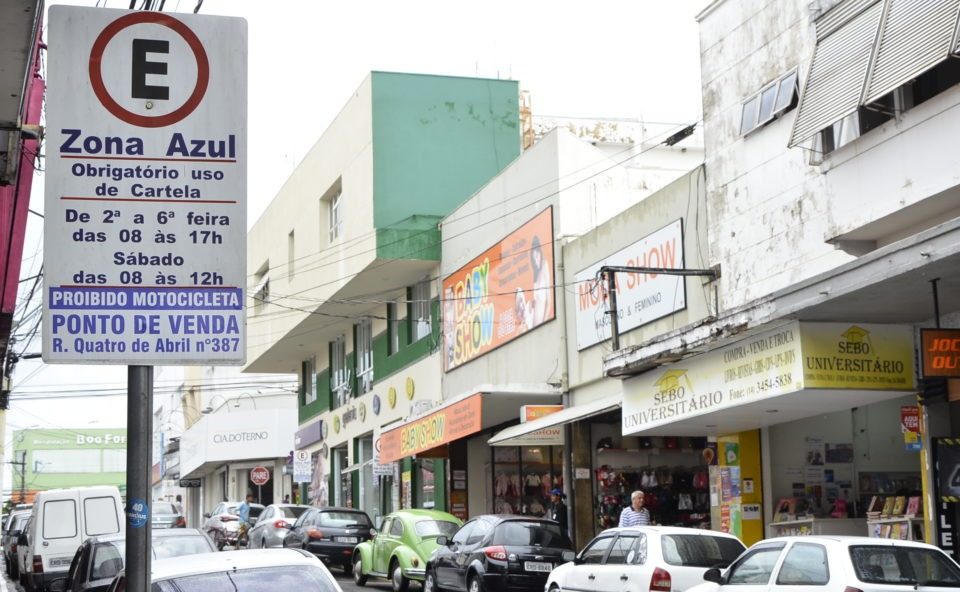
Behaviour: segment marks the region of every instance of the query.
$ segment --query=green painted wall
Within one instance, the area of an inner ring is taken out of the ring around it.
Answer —
[[[520,155],[519,102],[519,87],[516,81],[373,72],[371,76],[374,174],[374,226],[380,230],[404,222],[412,216],[446,216]]]
[[[25,456],[25,466],[11,465],[12,474],[11,489],[20,490],[22,470],[24,489],[29,492],[55,488],[100,485],[115,485],[124,491],[126,482],[125,463],[127,432],[125,428],[102,429],[78,429],[69,430],[59,429],[40,429],[18,430],[13,432],[13,461],[18,462]]]
[[[439,261],[441,254],[441,235],[438,224],[443,219],[438,216],[425,216],[415,215],[407,218],[395,224],[390,227],[376,230],[377,257],[383,259],[405,259]]]

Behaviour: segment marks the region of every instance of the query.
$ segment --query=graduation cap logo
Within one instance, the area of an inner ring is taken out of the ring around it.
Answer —
[[[658,387],[660,393],[666,393],[686,390],[693,391],[692,386],[687,375],[687,370],[684,369],[666,370],[654,384]]]
[[[870,354],[872,350],[872,345],[869,331],[856,325],[853,325],[840,335],[843,340],[840,345],[840,353],[865,354]]]

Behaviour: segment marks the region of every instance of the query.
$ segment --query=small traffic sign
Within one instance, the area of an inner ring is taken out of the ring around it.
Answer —
[[[262,486],[269,482],[270,478],[270,472],[266,467],[258,466],[250,470],[250,478],[252,483],[258,486]]]

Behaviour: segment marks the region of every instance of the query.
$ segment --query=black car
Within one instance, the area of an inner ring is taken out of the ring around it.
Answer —
[[[355,545],[370,539],[375,532],[372,522],[366,513],[355,509],[332,507],[312,508],[300,516],[291,528],[291,532],[284,538],[283,547],[300,548],[312,553],[328,565],[340,565],[348,576],[352,573],[352,556]]]
[[[109,535],[87,538],[76,551],[66,578],[53,581],[50,588],[54,592],[104,592],[118,573],[124,569],[125,535]],[[213,553],[217,550],[209,537],[198,529],[186,529],[179,528],[152,531],[151,546],[153,558],[158,559],[203,553]]]
[[[438,538],[439,547],[426,566],[424,592],[436,592],[440,589],[473,592],[493,591],[500,592],[541,592],[551,570],[558,565],[573,560],[575,556],[573,543],[555,521],[514,515],[486,515],[477,517],[463,525],[449,540],[442,536]]]

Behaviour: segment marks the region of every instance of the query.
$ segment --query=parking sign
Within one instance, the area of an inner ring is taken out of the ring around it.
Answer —
[[[44,359],[47,363],[180,364],[241,364],[245,361],[247,26],[240,18],[54,6],[49,11],[49,44],[46,141]]]

